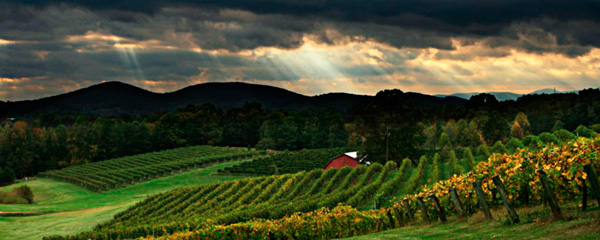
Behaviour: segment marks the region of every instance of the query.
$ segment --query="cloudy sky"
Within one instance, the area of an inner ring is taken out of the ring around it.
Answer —
[[[107,81],[120,81],[158,92],[173,91],[190,85],[208,82],[239,81],[277,86],[308,95],[330,92],[347,92],[367,94],[390,88],[434,94],[482,91],[508,91],[524,93],[543,88],[571,90],[600,86],[600,1],[509,0],[505,1],[457,0],[411,0],[401,1],[379,0],[219,0],[199,1],[183,0],[167,1],[61,0],[48,1],[34,0],[21,1],[5,0],[0,3],[0,100],[18,100],[38,98],[65,92]]]

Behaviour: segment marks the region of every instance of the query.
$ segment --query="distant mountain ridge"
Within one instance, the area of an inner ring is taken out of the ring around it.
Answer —
[[[87,114],[105,116],[117,116],[123,114],[141,115],[164,111],[171,111],[189,104],[198,105],[206,103],[211,103],[221,108],[228,108],[242,105],[246,102],[256,102],[261,103],[265,109],[324,109],[331,108],[339,110],[347,110],[359,103],[369,100],[372,96],[343,93],[330,93],[314,96],[307,96],[284,89],[271,86],[237,82],[215,83],[206,83],[190,86],[173,92],[163,93],[156,93],[135,86],[120,82],[106,82],[59,95],[33,100],[10,102],[0,102],[0,115],[8,117],[42,113],[73,114]],[[438,97],[422,94],[409,92],[405,95],[423,107],[429,107],[452,104],[463,105],[467,101],[456,97]]]
[[[345,93],[329,93],[313,96],[307,96],[281,88],[265,85],[236,82],[217,82],[205,83],[189,86],[173,92],[161,93],[152,92],[129,84],[116,81],[99,84],[66,93],[40,99],[11,102],[0,101],[0,117],[15,117],[43,113],[70,114],[87,114],[101,116],[116,116],[124,114],[139,115],[173,110],[190,105],[200,105],[206,103],[211,103],[221,108],[229,108],[242,105],[246,102],[256,102],[261,103],[265,109],[288,109],[292,110],[311,109],[326,109],[347,110],[360,103],[370,100],[374,96]],[[406,97],[420,106],[425,108],[450,105],[464,105],[470,97],[482,93],[478,92],[464,93],[457,93],[446,95],[432,95],[410,92],[404,92]],[[510,92],[486,92],[495,96],[499,101],[514,100],[524,95]],[[540,94],[567,93],[574,93],[578,91],[557,91],[553,89],[547,88],[534,91],[525,95]]]
[[[459,93],[455,93],[446,95],[442,94],[438,94],[433,96],[442,97],[452,96],[466,99],[470,99],[470,97],[483,93],[487,93],[495,96],[497,100],[501,101],[512,100],[516,100],[520,97],[524,95],[546,94],[550,94],[567,93],[578,92],[576,91],[559,91],[554,89],[548,88],[538,90],[525,94],[521,94],[509,92],[481,92]]]

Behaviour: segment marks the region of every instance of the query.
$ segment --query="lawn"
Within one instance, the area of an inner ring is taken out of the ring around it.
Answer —
[[[44,178],[19,183],[1,188],[5,192],[14,187],[25,184],[31,187],[35,195],[34,204],[26,205],[16,204],[12,205],[6,204],[0,204],[0,212],[41,212],[46,214],[23,217],[0,217],[0,240],[7,239],[40,239],[44,236],[56,234],[63,235],[76,233],[90,230],[97,224],[111,219],[113,215],[123,210],[150,195],[181,187],[244,178],[240,176],[213,175],[219,169],[242,162],[238,161],[211,166],[161,178],[127,187],[100,193],[96,193],[72,184]]]

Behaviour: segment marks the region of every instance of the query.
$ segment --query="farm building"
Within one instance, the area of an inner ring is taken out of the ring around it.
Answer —
[[[324,168],[324,170],[326,170],[332,168],[342,168],[346,166],[353,168],[357,166],[361,163],[363,159],[359,160],[357,159],[358,157],[358,153],[356,152],[348,152],[335,157],[328,162]],[[366,162],[367,166],[370,163]]]

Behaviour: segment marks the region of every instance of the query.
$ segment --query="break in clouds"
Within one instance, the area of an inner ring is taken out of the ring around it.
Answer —
[[[287,1],[279,0],[247,1],[131,1],[123,3],[116,1],[6,1],[0,5],[0,100],[20,100],[44,97],[107,81],[122,81],[157,92],[172,91],[193,84],[214,81],[239,81],[277,86],[310,95],[332,92],[350,92],[371,95],[386,87],[434,94],[479,91],[510,91],[524,93],[542,88],[555,87],[560,90],[572,90],[598,86],[600,81],[600,4],[595,1],[508,1],[485,3],[478,1],[404,1],[393,3],[386,1]]]

